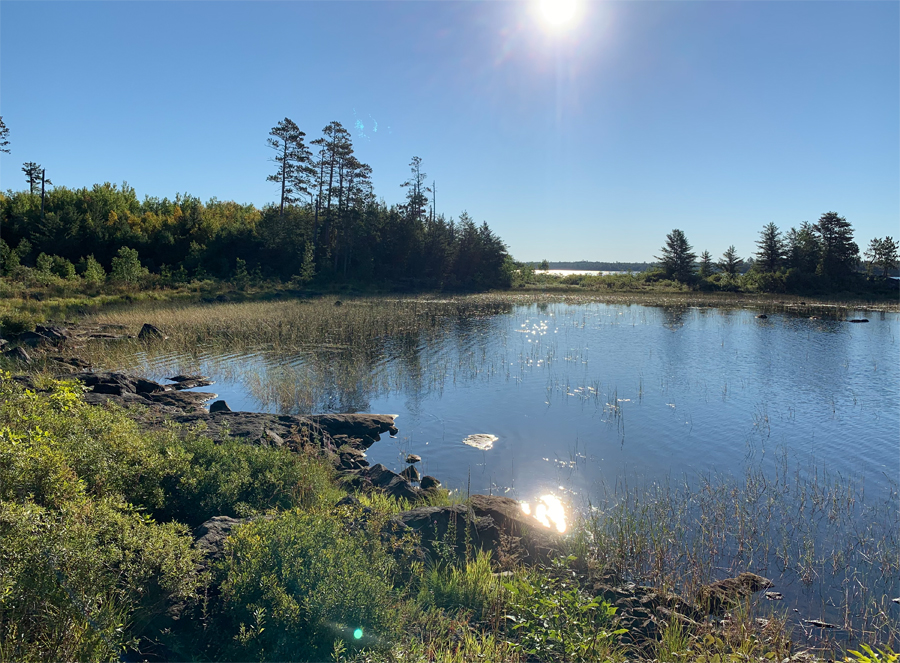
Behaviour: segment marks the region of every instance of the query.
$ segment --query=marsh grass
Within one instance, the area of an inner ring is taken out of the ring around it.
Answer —
[[[803,618],[837,622],[839,628],[825,634],[796,621],[796,638],[826,649],[841,651],[854,642],[874,642],[894,646],[900,634],[890,600],[897,591],[897,579],[900,575],[899,521],[895,486],[884,503],[867,503],[863,484],[843,476],[819,471],[789,471],[784,455],[779,468],[769,472],[758,466],[748,469],[741,480],[713,474],[675,484],[628,485],[623,480],[592,504],[578,526],[584,530],[575,538],[577,551],[588,556],[590,566],[664,589],[675,589],[687,597],[695,596],[704,584],[748,570],[775,580],[776,588],[790,595]],[[752,614],[765,613],[762,603],[773,612],[767,618],[785,619],[777,614],[780,605],[759,600]]]

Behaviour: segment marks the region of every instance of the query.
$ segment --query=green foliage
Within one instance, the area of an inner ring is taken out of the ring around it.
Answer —
[[[316,509],[309,511],[293,510],[271,520],[257,520],[241,528],[229,538],[222,568],[223,619],[236,635],[225,655],[241,660],[324,660],[333,650],[335,639],[341,639],[349,646],[375,646],[391,640],[396,621],[394,592],[391,585],[396,563],[369,530],[377,532],[379,525],[373,519],[353,529],[339,515]],[[356,628],[362,629],[363,637],[356,641],[353,635]]]
[[[876,650],[867,644],[863,644],[859,647],[864,651],[853,650],[849,650],[850,657],[848,657],[844,660],[856,663],[897,663],[900,659],[900,654],[895,653],[890,647]]]
[[[48,381],[42,394],[20,388],[7,374],[0,376],[0,608],[0,657],[4,660],[106,660],[116,657],[139,637],[158,630],[172,604],[194,600],[200,583],[196,571],[197,555],[185,526],[174,523],[158,524],[136,510],[122,498],[126,487],[136,495],[148,492],[144,474],[152,475],[154,464],[146,462],[147,452],[128,425],[117,421],[114,413],[84,405],[76,385]]]
[[[97,285],[103,283],[106,279],[106,272],[102,265],[94,258],[93,253],[84,260],[84,266],[82,271],[82,275],[85,281],[90,284]]]
[[[135,284],[139,282],[149,274],[148,269],[142,266],[139,257],[138,250],[124,246],[119,249],[117,254],[112,260],[112,265],[110,277],[114,280],[126,283]]]
[[[556,573],[530,572],[520,579],[503,584],[508,593],[507,617],[510,629],[518,641],[517,647],[531,656],[543,661],[600,661],[614,648],[616,637],[626,631],[614,628],[613,619],[616,609],[601,599],[583,595],[578,583],[564,572],[568,562],[573,561],[574,556],[554,563]]]
[[[333,503],[342,495],[334,486],[334,472],[330,464],[310,452],[299,453],[284,449],[256,446],[240,440],[227,440],[219,444],[198,434],[190,434],[180,439],[177,431],[172,430],[163,449],[167,464],[167,474],[161,483],[165,490],[164,506],[156,513],[160,518],[173,519],[195,526],[216,515],[244,517],[260,514],[270,509],[309,508],[322,503]]]
[[[455,560],[431,565],[424,572],[420,586],[419,601],[424,605],[437,607],[449,610],[463,610],[471,611],[475,619],[482,619],[500,599],[503,589],[498,579],[492,575],[490,552],[478,550],[473,559],[467,559],[461,562]]]

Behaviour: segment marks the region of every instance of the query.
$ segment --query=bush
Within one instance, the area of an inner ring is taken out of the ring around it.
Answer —
[[[117,281],[134,284],[138,283],[149,275],[149,270],[143,267],[140,262],[137,250],[123,246],[119,250],[116,256],[112,258],[112,263],[111,276],[112,280]]]
[[[228,441],[218,444],[199,435],[191,435],[179,440],[174,430],[166,447],[170,472],[163,482],[165,489],[165,507],[155,514],[162,519],[174,519],[195,526],[216,515],[243,517],[260,514],[269,509],[309,508],[321,503],[334,503],[342,494],[333,484],[334,472],[330,464],[312,454],[252,445],[242,441]]]
[[[374,520],[354,530],[339,517],[321,510],[307,512],[293,510],[272,520],[258,520],[241,528],[228,539],[222,570],[223,626],[237,634],[231,648],[219,655],[239,660],[327,660],[336,639],[371,647],[390,640],[394,634],[395,604],[391,582],[397,564],[383,547],[379,538],[366,531],[377,532],[379,527]]]
[[[198,558],[187,529],[178,523],[158,524],[125,502],[121,493],[127,488],[138,494],[147,489],[142,474],[152,475],[160,458],[110,412],[85,406],[75,385],[50,382],[45,393],[26,391],[4,374],[0,376],[0,660],[115,660],[142,635],[159,632],[172,605],[194,599],[200,584],[196,569]]]

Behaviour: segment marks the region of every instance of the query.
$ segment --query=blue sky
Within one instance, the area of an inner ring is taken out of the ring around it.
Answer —
[[[314,139],[331,119],[352,130],[358,157],[373,166],[376,195],[399,203],[411,156],[420,156],[430,180],[436,180],[438,211],[455,218],[465,209],[478,221],[486,220],[519,259],[651,261],[672,228],[682,228],[695,249],[718,256],[732,243],[742,257],[753,253],[760,228],[771,220],[784,230],[833,210],[851,221],[862,249],[873,236],[900,235],[900,2],[583,1],[578,18],[563,30],[550,29],[530,1],[262,2],[4,2],[0,3],[0,114],[10,129],[12,154],[0,156],[0,187],[23,189],[22,161],[39,161],[55,184],[73,187],[126,180],[142,195],[173,197],[178,192],[261,205],[276,200],[277,188],[264,179],[274,169],[266,140],[269,129],[287,115]]]

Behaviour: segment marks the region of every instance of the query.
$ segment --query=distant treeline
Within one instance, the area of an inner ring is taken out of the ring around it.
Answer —
[[[611,262],[589,261],[559,262],[548,261],[546,269],[559,270],[609,271],[626,272],[641,272],[650,268],[651,264],[646,262]],[[530,265],[536,269],[543,269],[541,262],[531,262]]]
[[[484,223],[478,224],[464,212],[456,220],[435,212],[433,187],[427,186],[419,157],[412,158],[410,179],[399,186],[406,188],[405,202],[390,205],[375,198],[371,183],[371,168],[355,159],[349,134],[338,122],[331,122],[313,144],[318,147],[315,158],[303,143],[303,134],[287,118],[270,131],[269,146],[275,150],[275,171],[268,179],[277,184],[278,202],[263,207],[212,198],[205,203],[186,193],[171,198],[138,197],[133,186],[105,183],[83,188],[50,187],[43,168],[29,161],[24,168],[28,189],[0,194],[0,269],[5,276],[29,276],[35,271],[66,279],[88,278],[101,281],[110,272],[117,278],[137,279],[148,271],[175,282],[201,278],[271,278],[302,283],[356,282],[398,284],[407,287],[436,287],[478,289],[509,285],[514,266],[503,241]]]

